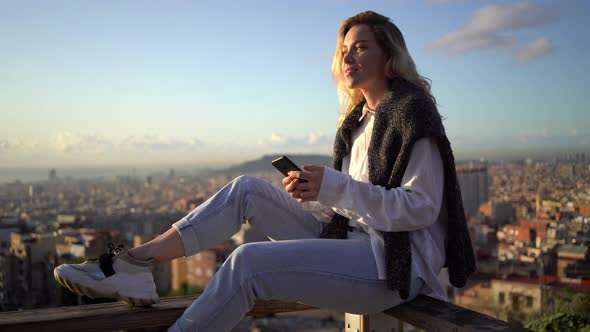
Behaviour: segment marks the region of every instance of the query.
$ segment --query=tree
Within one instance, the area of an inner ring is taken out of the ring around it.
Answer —
[[[556,305],[554,307],[532,316],[525,322],[524,326],[535,331],[542,332],[575,331],[590,332],[590,318],[588,314],[590,311],[590,295],[576,292],[571,289],[567,288],[562,290],[558,297]]]

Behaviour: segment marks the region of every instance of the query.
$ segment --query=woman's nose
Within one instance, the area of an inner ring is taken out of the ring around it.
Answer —
[[[345,63],[347,63],[347,64],[352,62],[352,58],[350,52],[346,52],[348,53],[345,53],[343,58]]]
[[[352,62],[351,52],[345,52],[343,56],[343,61],[348,64]]]
[[[350,54],[350,52],[346,52],[345,54],[344,52],[344,62],[348,63],[352,60]]]

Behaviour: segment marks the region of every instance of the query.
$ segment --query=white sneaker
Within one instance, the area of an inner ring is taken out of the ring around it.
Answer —
[[[152,273],[156,263],[153,258],[146,260],[138,260],[130,256],[121,244],[115,249],[113,243],[108,243],[109,252],[102,255],[97,259],[92,259],[80,264],[64,264],[57,266],[54,270],[54,276],[58,283],[77,294],[87,296],[91,298],[118,298],[133,306],[149,306],[159,301]]]

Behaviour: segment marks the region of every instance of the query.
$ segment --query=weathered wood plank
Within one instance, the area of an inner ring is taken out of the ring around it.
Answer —
[[[426,296],[421,295],[409,303],[394,307],[385,311],[385,313],[413,325],[430,331],[445,332],[490,331],[510,331],[521,332],[530,330],[515,324],[508,323],[480,313],[446,302]]]
[[[54,329],[61,332],[72,331],[98,331],[165,326],[170,326],[178,319],[189,305],[197,299],[198,295],[161,298],[159,303],[151,307],[131,307],[122,302],[107,303],[87,305],[8,312],[0,313],[0,331],[42,331]],[[258,300],[253,308],[246,316],[262,317],[277,313],[309,310],[318,308],[300,303],[271,300]]]
[[[173,324],[189,305],[197,299],[198,295],[162,298],[160,302],[154,306],[145,308],[131,307],[122,302],[20,311],[0,313],[0,331],[42,331],[54,329],[61,332],[74,331],[98,331],[167,326]],[[519,326],[502,321],[450,303],[441,301],[425,296],[420,296],[411,302],[384,311],[384,313],[411,324],[429,331],[450,331],[454,332],[471,331],[530,331]],[[247,316],[263,317],[278,313],[308,310],[318,308],[300,303],[275,300],[258,300]]]

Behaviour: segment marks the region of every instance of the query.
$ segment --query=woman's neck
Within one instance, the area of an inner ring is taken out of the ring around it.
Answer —
[[[386,81],[381,84],[377,84],[376,86],[366,89],[360,89],[366,101],[368,109],[375,110],[385,94],[388,88]]]

